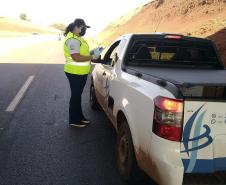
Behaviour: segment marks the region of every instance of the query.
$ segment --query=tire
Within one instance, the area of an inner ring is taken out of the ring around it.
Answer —
[[[123,179],[125,181],[130,184],[135,184],[144,180],[144,175],[139,168],[137,164],[137,163],[134,150],[131,133],[127,122],[125,120],[120,127],[119,130],[117,137],[116,153],[117,159],[117,165],[119,173]]]
[[[95,93],[95,89],[93,84],[91,84],[90,89],[90,105],[93,110],[100,110],[100,106],[97,100]]]

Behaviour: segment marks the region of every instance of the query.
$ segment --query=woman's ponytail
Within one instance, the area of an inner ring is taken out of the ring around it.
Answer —
[[[65,37],[68,33],[73,31],[75,26],[74,23],[70,23],[67,27],[65,31],[64,35]]]

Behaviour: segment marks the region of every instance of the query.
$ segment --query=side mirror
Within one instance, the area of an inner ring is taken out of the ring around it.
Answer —
[[[103,59],[102,61],[101,57],[97,58],[99,59],[94,60],[94,59],[90,61],[93,63],[103,63]]]

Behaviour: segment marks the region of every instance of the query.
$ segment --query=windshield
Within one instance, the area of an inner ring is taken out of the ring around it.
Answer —
[[[214,48],[211,42],[207,42],[203,43],[187,41],[183,40],[167,40],[161,41],[163,40],[152,42],[144,41],[135,41],[130,48],[128,54],[127,65],[137,65],[141,66],[146,65],[183,65],[187,66],[191,65],[204,66],[202,67],[209,66],[219,66],[220,64]]]

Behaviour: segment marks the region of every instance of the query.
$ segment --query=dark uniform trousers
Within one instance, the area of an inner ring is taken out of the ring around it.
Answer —
[[[82,110],[81,102],[83,89],[84,89],[87,80],[87,76],[89,75],[78,75],[67,73],[65,72],[66,75],[69,81],[71,91],[71,95],[69,109],[69,123],[71,124],[75,124],[81,121],[84,117]]]

